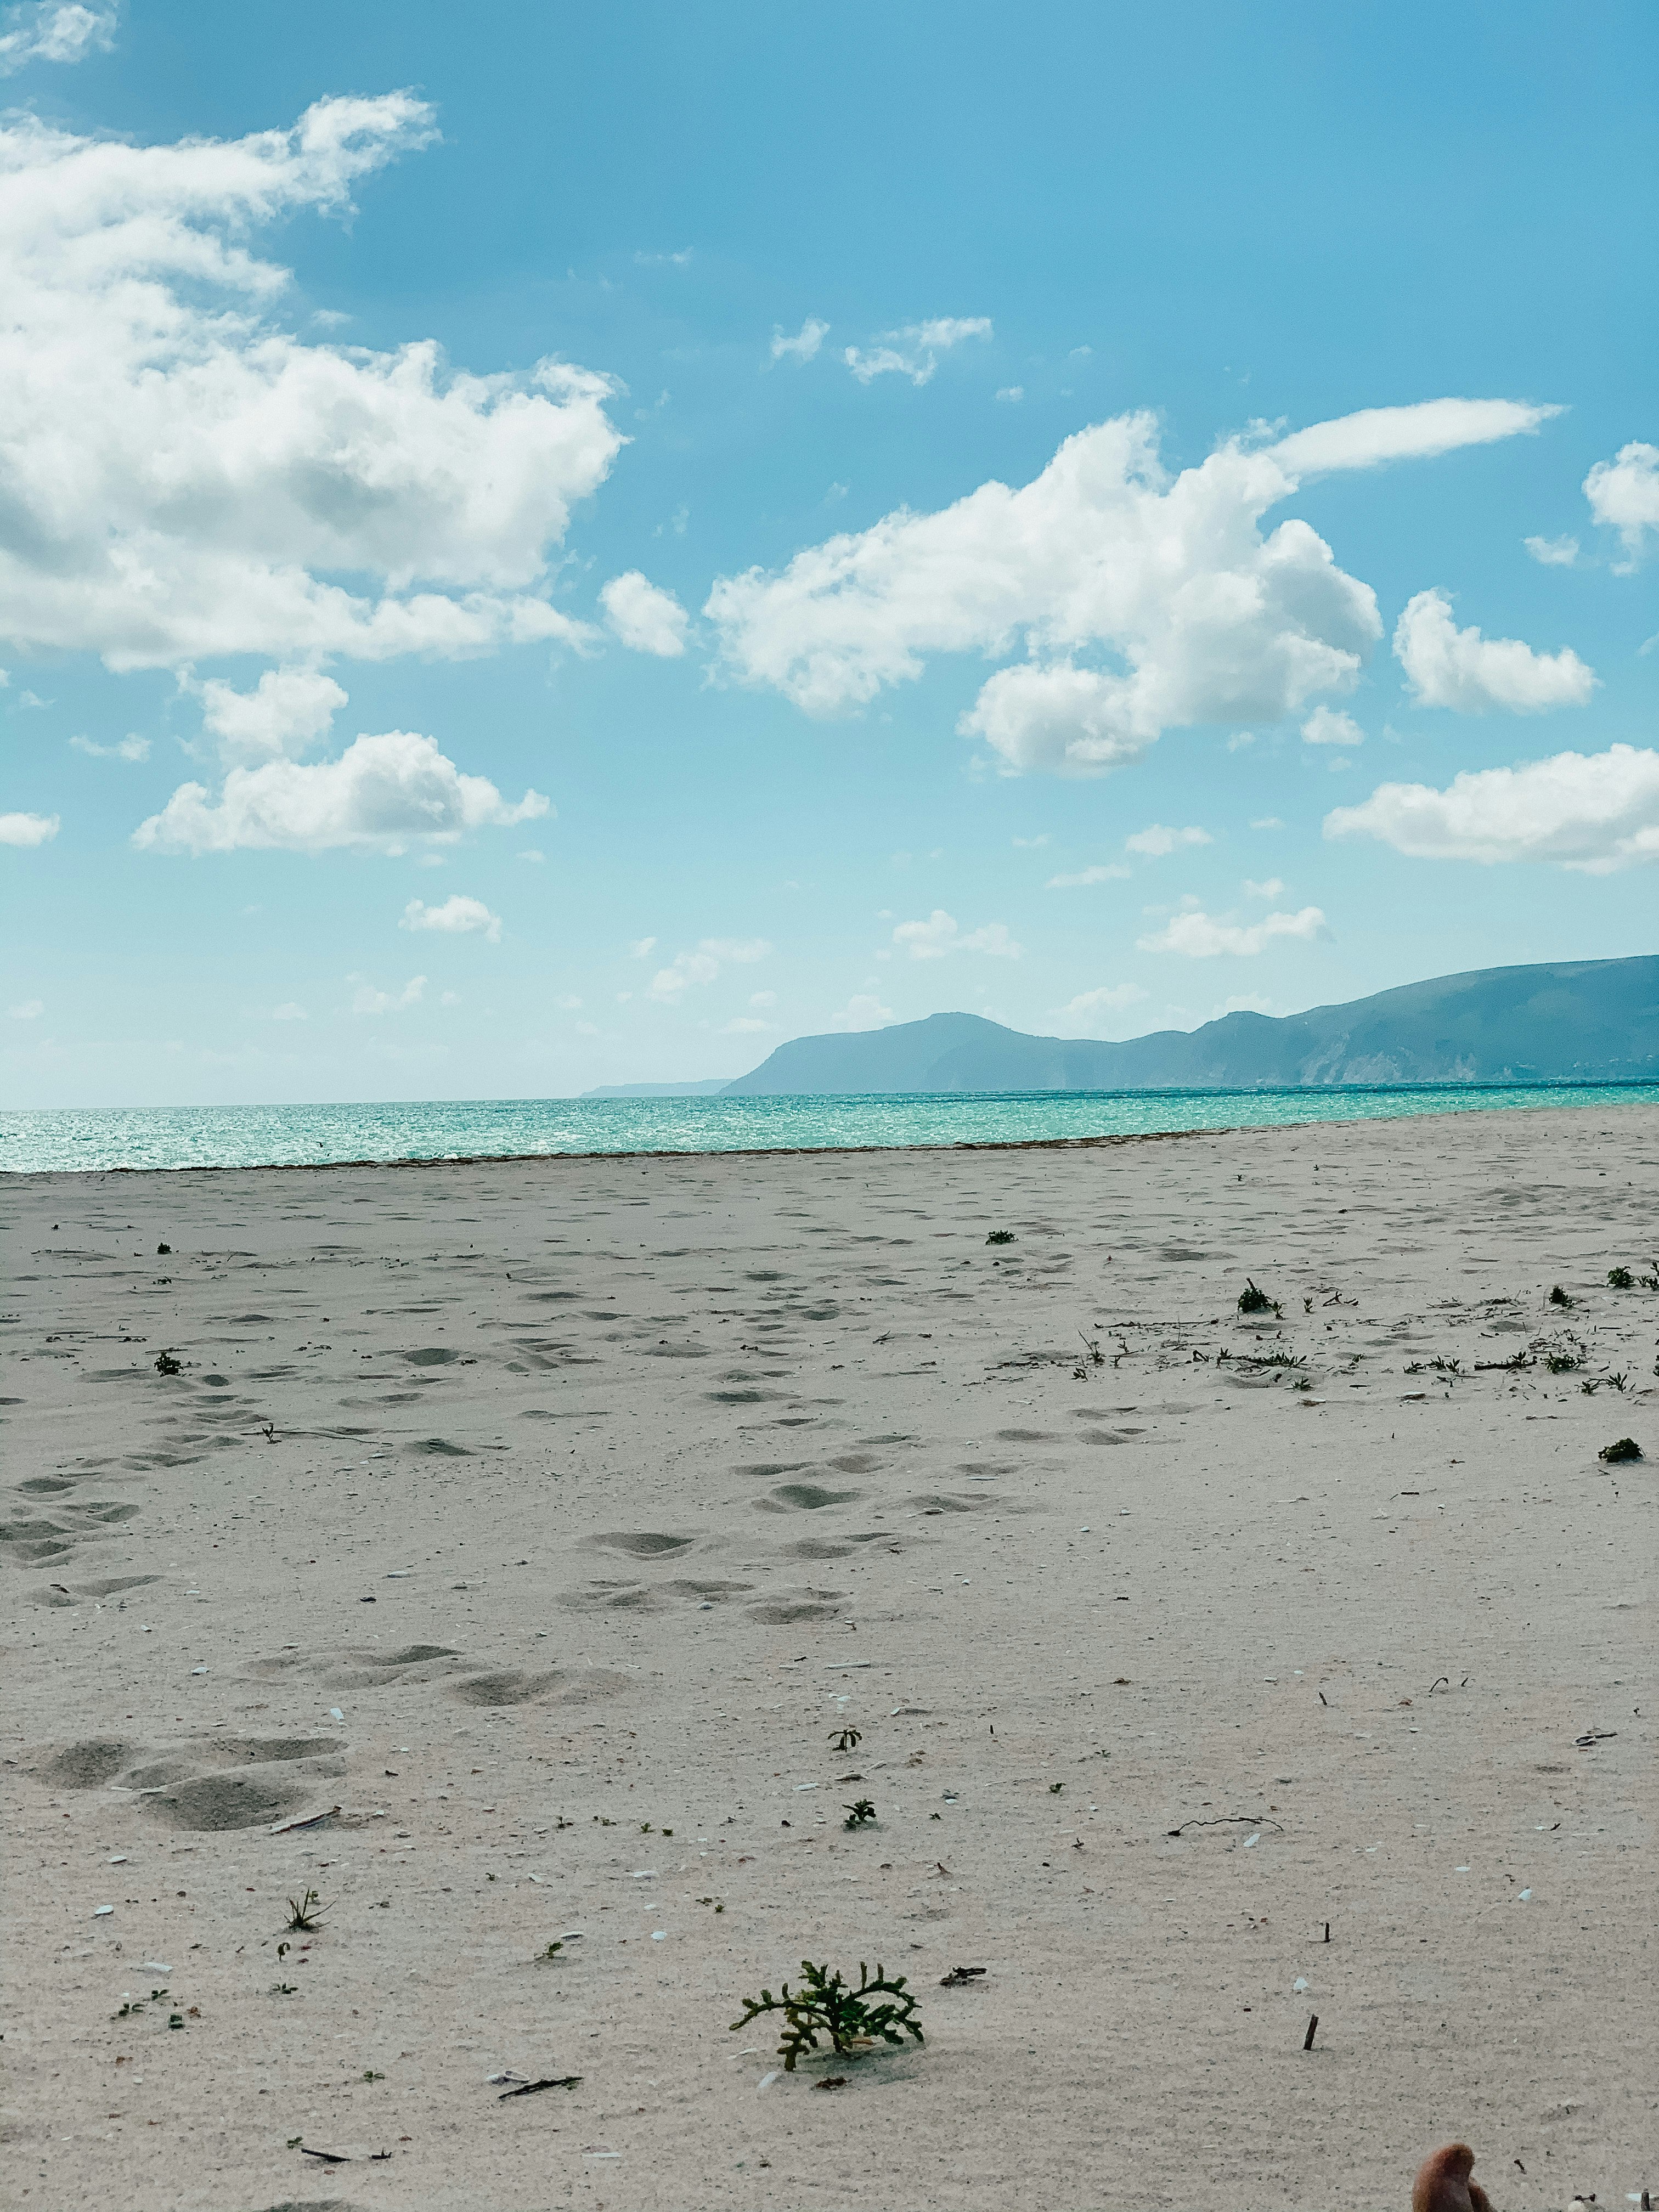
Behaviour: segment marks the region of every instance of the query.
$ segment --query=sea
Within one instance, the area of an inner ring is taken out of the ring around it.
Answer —
[[[143,1171],[528,1157],[991,1146],[1060,1142],[1099,1137],[1379,1120],[1433,1114],[1659,1104],[1659,1082],[1365,1085],[1235,1090],[1212,1089],[850,1096],[528,1099],[113,1109],[21,1109],[0,1112],[0,1174]]]

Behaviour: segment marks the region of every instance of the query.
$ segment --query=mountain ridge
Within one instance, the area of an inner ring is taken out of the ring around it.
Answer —
[[[1187,1088],[1275,1088],[1377,1083],[1659,1079],[1659,954],[1613,960],[1551,963],[1470,971],[1394,988],[1365,998],[1280,1017],[1235,1012],[1190,1031],[1164,1030],[1117,1042],[1032,1036],[970,1014],[950,1012],[877,1030],[799,1037],[778,1047],[757,1068],[726,1084],[720,1096],[762,1096]]]

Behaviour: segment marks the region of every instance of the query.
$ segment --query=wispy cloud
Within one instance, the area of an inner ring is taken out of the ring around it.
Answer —
[[[914,324],[884,334],[880,342],[865,349],[848,347],[842,357],[856,379],[866,385],[880,375],[893,374],[906,374],[915,386],[927,384],[937,370],[939,356],[970,339],[992,337],[994,326],[989,318],[941,318]]]
[[[770,345],[770,358],[773,362],[787,360],[804,364],[816,357],[830,327],[826,321],[809,316],[797,334],[789,337],[780,326],[775,326]]]

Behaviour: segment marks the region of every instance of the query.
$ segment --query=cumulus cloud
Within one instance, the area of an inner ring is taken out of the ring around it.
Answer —
[[[302,1021],[308,1018],[307,1012],[304,1006],[297,1002],[289,1001],[282,1003],[271,1010],[270,1019],[278,1022]]]
[[[60,817],[57,815],[45,816],[26,811],[0,812],[0,845],[19,848],[31,848],[43,845],[56,837],[60,826]]]
[[[701,940],[694,951],[682,951],[668,966],[659,970],[652,978],[648,994],[660,1003],[676,1003],[690,987],[710,984],[719,976],[723,963],[751,964],[769,956],[774,947],[764,939],[705,939]],[[647,945],[655,944],[655,939],[641,941]]]
[[[1137,984],[1129,983],[1100,988],[1079,994],[1049,1017],[1060,1025],[1061,1033],[1098,1037],[1107,1030],[1122,1026],[1116,1018],[1146,1000],[1149,994]]]
[[[1092,866],[1079,872],[1058,874],[1048,879],[1044,887],[1049,889],[1091,886],[1105,881],[1126,879],[1131,876],[1132,871],[1118,863]]]
[[[1155,418],[1145,411],[1109,420],[1068,438],[1038,477],[1016,489],[993,480],[936,514],[894,513],[861,533],[842,533],[799,553],[781,572],[752,571],[717,580],[704,609],[719,630],[725,665],[738,681],[778,689],[806,712],[824,716],[861,708],[886,687],[920,678],[931,654],[957,652],[1025,659],[994,673],[958,726],[985,741],[1008,769],[1097,775],[1137,757],[1166,728],[1220,721],[1279,720],[1351,685],[1382,631],[1373,592],[1337,567],[1328,546],[1301,520],[1286,520],[1263,537],[1261,518],[1295,491],[1303,468],[1354,467],[1533,428],[1546,411],[1505,402],[1434,402],[1322,424],[1266,449],[1234,441],[1171,479],[1159,462]]]
[[[810,315],[805,319],[799,332],[793,337],[785,334],[780,326],[775,325],[770,348],[770,359],[775,362],[786,359],[805,363],[816,357],[830,327],[828,323]]]
[[[942,318],[915,324],[884,334],[882,341],[866,349],[848,347],[843,356],[847,365],[862,384],[885,374],[902,374],[919,387],[930,380],[937,370],[939,355],[970,338],[990,338],[994,325],[988,318]]]
[[[1622,448],[1613,461],[1595,464],[1585,478],[1583,488],[1596,522],[1618,531],[1629,561],[1633,563],[1644,552],[1649,532],[1659,532],[1659,447],[1635,441]]]
[[[409,900],[398,927],[404,930],[458,934],[482,933],[490,943],[500,942],[502,920],[478,899],[456,892],[439,905],[428,905],[417,898]]]
[[[362,1015],[380,1015],[409,1010],[421,1002],[427,982],[425,975],[416,975],[410,979],[400,992],[384,991],[354,975],[346,979],[359,985],[351,1003],[351,1012]]]
[[[300,752],[328,733],[336,713],[348,702],[348,694],[336,681],[311,667],[283,666],[263,672],[252,692],[240,692],[222,679],[210,679],[198,684],[187,677],[185,687],[194,690],[201,701],[204,729],[216,739],[226,765],[253,764]]]
[[[1571,870],[1600,875],[1659,858],[1659,751],[1619,744],[1589,757],[1571,751],[1517,767],[1462,772],[1443,792],[1422,784],[1384,784],[1360,805],[1334,810],[1323,823],[1328,838],[1358,835],[1375,837],[1412,857],[1468,860],[1487,864],[1520,860],[1552,861]]]
[[[751,1017],[733,1017],[720,1027],[715,1033],[724,1035],[744,1035],[770,1032],[776,1025],[762,1018]]]
[[[1024,660],[992,674],[959,729],[988,743],[1008,769],[1097,775],[1141,754],[1164,730],[1210,721],[1276,721],[1352,684],[1382,631],[1371,587],[1339,569],[1327,544],[1297,519],[1261,532],[1261,518],[1297,489],[1299,468],[1355,467],[1535,427],[1540,410],[1463,400],[1389,410],[1317,426],[1263,450],[1233,442],[1173,478],[1161,466],[1152,414],[1124,415],[1068,438],[1040,476],[1017,489],[991,482],[936,514],[899,513],[802,551],[781,571],[720,577],[707,602],[727,666],[739,682],[775,688],[811,714],[835,714],[864,706],[886,686],[914,681],[934,652],[1006,655],[1024,647]]]
[[[878,997],[870,994],[854,994],[845,1006],[829,1018],[828,1027],[830,1030],[851,1033],[874,1030],[890,1024],[895,1018],[893,1009],[883,1005]]]
[[[658,943],[656,936],[645,936],[630,943],[628,948],[629,957],[635,959],[642,959],[648,957]]]
[[[1253,925],[1231,924],[1212,917],[1200,910],[1184,912],[1172,918],[1162,931],[1138,939],[1139,949],[1148,951],[1173,952],[1196,958],[1225,955],[1249,957],[1260,954],[1275,939],[1313,939],[1326,933],[1325,916],[1319,908],[1309,905],[1294,915],[1275,911]]]
[[[39,1018],[45,1012],[45,1002],[38,999],[29,999],[9,1006],[7,1011],[9,1018],[23,1021]]]
[[[1352,718],[1346,713],[1320,705],[1302,726],[1301,735],[1305,742],[1312,745],[1353,747],[1364,743],[1364,732]]]
[[[663,658],[679,658],[685,651],[688,616],[673,594],[652,584],[641,571],[633,570],[612,579],[603,587],[600,597],[609,626],[622,643],[633,650]]]
[[[1164,857],[1176,850],[1208,845],[1213,842],[1209,833],[1196,825],[1176,829],[1154,823],[1125,839],[1125,849],[1148,857]]]
[[[1285,888],[1282,879],[1272,878],[1261,882],[1247,879],[1243,880],[1243,888],[1248,896],[1267,901],[1281,896]]]
[[[549,359],[525,377],[450,373],[430,342],[382,351],[303,343],[277,319],[289,272],[256,255],[250,234],[303,210],[348,213],[354,183],[436,137],[431,109],[408,92],[319,100],[295,125],[232,140],[140,145],[80,136],[15,112],[0,125],[0,284],[11,337],[1,348],[0,596],[4,635],[45,651],[88,650],[116,669],[166,666],[240,653],[294,664],[325,655],[462,654],[508,641],[584,635],[546,597],[549,553],[564,534],[571,506],[602,482],[623,440],[605,414],[609,380]]]
[[[770,990],[763,990],[750,994],[748,1002],[751,1009],[763,1010],[774,1008],[777,1002],[777,993]]]
[[[1006,925],[997,921],[963,934],[955,919],[943,908],[935,908],[927,920],[898,923],[892,933],[894,945],[908,951],[913,959],[933,959],[960,952],[1018,958],[1024,949],[1012,939]]]
[[[139,735],[130,734],[125,738],[107,744],[98,743],[82,735],[72,735],[69,740],[70,748],[91,757],[118,760],[129,763],[142,763],[149,758],[151,741]]]
[[[1577,539],[1571,535],[1552,539],[1535,535],[1525,538],[1522,542],[1532,558],[1544,566],[1572,567],[1577,560],[1580,550]]]
[[[427,735],[395,732],[358,738],[338,760],[311,765],[281,759],[229,771],[216,804],[199,782],[179,787],[161,812],[141,823],[131,841],[140,849],[198,854],[259,848],[316,851],[339,847],[398,853],[414,844],[453,844],[467,832],[490,826],[508,826],[550,813],[549,800],[532,789],[515,805],[508,805],[489,779],[461,773]]]
[[[1393,647],[1418,700],[1425,705],[1478,714],[1497,707],[1523,714],[1587,703],[1597,682],[1594,672],[1569,648],[1553,655],[1537,653],[1520,640],[1486,639],[1478,626],[1459,630],[1454,621],[1449,599],[1442,590],[1419,592],[1407,603],[1396,628]]]
[[[94,4],[82,4],[82,0],[33,0],[33,3],[7,9],[0,33],[0,76],[9,75],[33,61],[72,64],[112,46],[119,17],[118,0],[94,0]]]

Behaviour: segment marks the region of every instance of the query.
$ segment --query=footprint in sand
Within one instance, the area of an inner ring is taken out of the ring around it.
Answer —
[[[595,1534],[586,1540],[586,1548],[598,1549],[637,1559],[648,1559],[673,1557],[692,1547],[696,1539],[690,1536],[649,1531],[644,1532],[615,1532]]]
[[[479,1707],[502,1708],[535,1702],[554,1702],[565,1706],[586,1705],[636,1686],[629,1675],[599,1668],[588,1668],[568,1672],[556,1670],[533,1674],[514,1670],[496,1670],[465,1678],[450,1684],[450,1694],[463,1703]]]
[[[773,1513],[799,1510],[821,1510],[857,1499],[864,1493],[855,1489],[835,1490],[813,1483],[788,1483],[775,1486],[769,1496],[756,1501],[756,1510]]]
[[[344,1774],[343,1744],[338,1738],[296,1738],[210,1739],[182,1746],[174,1753],[132,1760],[139,1747],[118,1739],[96,1737],[64,1747],[48,1759],[39,1771],[49,1785],[77,1790],[105,1788],[118,1780],[140,1809],[177,1829],[204,1833],[270,1824],[317,1795],[317,1782]]]

